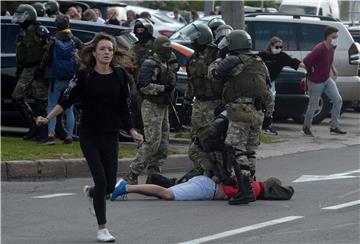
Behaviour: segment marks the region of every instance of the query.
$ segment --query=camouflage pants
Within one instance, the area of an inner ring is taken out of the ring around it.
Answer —
[[[140,174],[146,167],[148,174],[157,172],[161,172],[161,167],[165,161],[167,157],[167,153],[169,141],[169,122],[168,105],[160,105],[156,104],[144,99],[141,106],[141,112],[143,120],[144,126],[145,141],[138,150],[135,160],[131,163],[130,168],[132,172],[136,174]]]
[[[36,80],[33,79],[34,72],[36,68],[37,67],[33,67],[29,68],[24,68],[16,85],[13,92],[12,97],[15,101],[19,101],[24,100],[28,97],[31,97],[37,100],[41,100],[45,101],[47,100],[48,92],[48,82],[46,79]]]
[[[192,138],[196,137],[197,131],[202,127],[208,126],[212,122],[214,118],[214,110],[221,102],[220,100],[216,100],[204,101],[195,100],[193,104],[192,113],[192,122],[191,120],[192,127],[191,136]],[[210,170],[211,166],[209,161],[208,156],[201,148],[198,144],[192,142],[189,147],[188,154],[189,158],[194,162],[194,168],[201,168],[206,171]]]
[[[252,121],[247,123],[239,121],[230,121],[225,142],[226,146],[232,146],[235,150],[235,156],[242,169],[243,172],[247,174],[251,171],[255,171],[256,157],[256,151],[260,143],[261,128],[264,116],[262,111],[257,111],[253,108],[252,115]]]

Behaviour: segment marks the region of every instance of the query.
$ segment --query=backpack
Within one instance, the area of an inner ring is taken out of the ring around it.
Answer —
[[[75,74],[77,69],[77,65],[74,54],[76,51],[75,42],[70,38],[66,40],[61,40],[55,37],[54,40],[53,52],[52,67],[52,76],[54,79],[65,80],[70,80]]]

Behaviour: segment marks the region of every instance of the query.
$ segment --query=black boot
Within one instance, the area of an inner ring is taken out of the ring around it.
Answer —
[[[238,185],[242,184],[242,185],[241,189],[239,186],[239,190],[238,192],[234,197],[230,198],[228,202],[230,205],[234,205],[247,204],[250,202],[254,202],[256,200],[255,195],[252,189],[249,176],[243,176],[243,182],[239,184],[239,182],[238,181]]]
[[[24,140],[28,140],[35,139],[37,135],[38,131],[38,127],[37,127],[35,119],[31,110],[25,102],[18,102],[17,105],[19,111],[26,124],[29,129],[29,130],[23,138]]]

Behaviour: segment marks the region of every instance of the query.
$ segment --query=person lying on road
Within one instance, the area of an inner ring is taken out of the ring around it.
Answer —
[[[153,196],[165,200],[185,201],[196,200],[227,200],[239,192],[237,184],[232,185],[228,185],[221,183],[216,183],[217,179],[215,177],[211,178],[201,175],[192,178],[187,182],[178,184],[167,188],[159,185],[153,184],[130,185],[122,178],[118,181],[114,190],[111,195],[111,200],[113,201],[120,197],[127,198],[127,193],[136,193],[148,196]],[[257,200],[261,199],[266,200],[289,200],[292,196],[295,190],[290,186],[283,186],[280,180],[275,177],[269,177],[265,182],[257,181],[252,181],[251,184],[252,189],[256,196]],[[157,176],[152,178],[158,178],[160,182],[164,182],[167,178],[160,175],[155,175]],[[236,177],[232,178],[236,181]],[[153,180],[155,184],[156,180]]]

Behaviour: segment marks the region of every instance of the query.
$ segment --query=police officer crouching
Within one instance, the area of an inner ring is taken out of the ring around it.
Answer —
[[[134,161],[130,164],[130,171],[125,177],[129,184],[137,184],[138,175],[147,167],[147,174],[157,173],[161,172],[161,166],[167,158],[167,152],[169,140],[169,121],[168,106],[174,91],[177,78],[176,74],[178,67],[175,54],[171,52],[170,42],[167,37],[161,36],[154,40],[153,48],[154,54],[142,63],[137,79],[139,91],[143,100],[141,104],[141,112],[144,125],[145,142],[141,146]]]
[[[223,92],[223,98],[226,104],[226,110],[229,121],[229,126],[225,142],[227,154],[230,160],[237,163],[233,164],[240,190],[234,197],[229,200],[229,204],[235,205],[240,204],[245,204],[256,200],[250,184],[250,177],[255,174],[256,150],[260,142],[261,128],[265,112],[265,116],[271,117],[273,110],[272,96],[266,81],[268,78],[268,71],[262,60],[251,52],[252,42],[250,35],[246,32],[242,30],[234,30],[223,39],[219,44],[220,49],[228,49],[229,53],[219,64],[213,73],[214,77],[225,82]]]
[[[41,140],[45,140],[47,137],[47,126],[36,127],[35,117],[42,115],[46,115],[46,108],[48,84],[47,79],[34,79],[34,73],[40,62],[45,51],[49,32],[46,28],[36,21],[37,17],[37,13],[33,6],[26,4],[20,4],[13,16],[12,22],[19,24],[21,29],[16,38],[16,60],[18,70],[22,68],[22,70],[12,95],[12,100],[17,106],[17,107],[29,129],[28,133],[24,137],[25,140],[34,138],[39,135]],[[30,96],[36,100],[32,109],[25,99]]]

